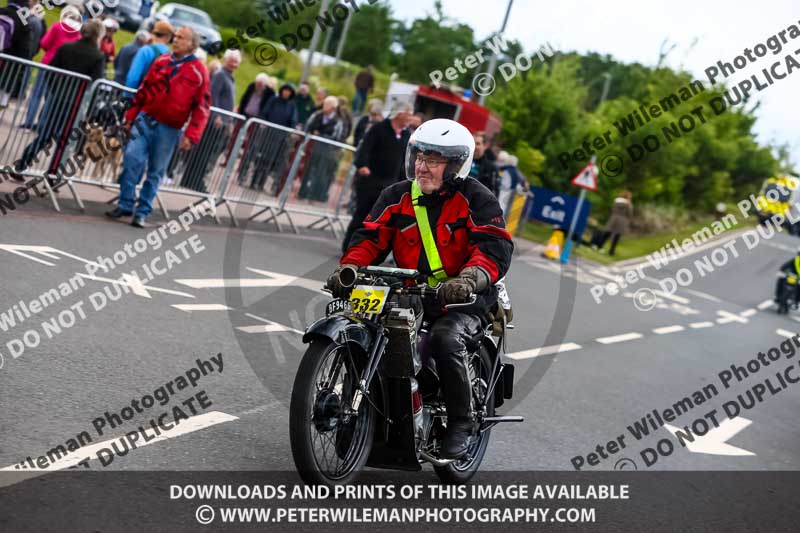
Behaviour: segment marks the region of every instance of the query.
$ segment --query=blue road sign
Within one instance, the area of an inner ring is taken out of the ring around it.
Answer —
[[[555,192],[541,187],[532,187],[531,191],[534,195],[532,200],[533,204],[529,212],[530,219],[537,220],[558,227],[566,232],[569,228],[577,203],[577,197]],[[585,199],[575,230],[575,235],[581,235],[585,229],[587,221],[591,208],[591,203]]]

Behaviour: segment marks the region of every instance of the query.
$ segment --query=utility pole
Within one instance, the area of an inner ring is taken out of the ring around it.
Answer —
[[[350,13],[350,16],[345,20],[345,24],[337,47],[336,56],[336,65],[338,65],[340,61],[347,38],[350,26],[354,13]]]
[[[565,239],[564,248],[559,261],[563,264],[567,264],[572,246],[572,239],[585,201],[586,189],[581,188],[575,210],[571,218],[569,230]],[[606,100],[609,91],[612,75],[608,72],[603,74],[605,80],[603,89],[598,107]],[[591,164],[596,165],[597,156],[593,155],[591,159]]]
[[[309,46],[309,51],[307,60],[305,64],[300,83],[305,83],[308,79],[313,61],[313,57],[319,44],[320,36],[322,31],[319,24],[315,24],[315,27],[311,42]],[[331,0],[322,0],[322,4],[320,8],[320,14],[326,11]]]
[[[498,35],[502,36],[506,28],[510,13],[513,4],[513,0],[509,0],[503,23]],[[493,53],[490,59],[490,62],[487,71],[489,75],[494,76],[495,71],[497,66],[497,56]],[[484,94],[480,96],[479,103],[480,105],[484,105],[487,96],[488,95]]]

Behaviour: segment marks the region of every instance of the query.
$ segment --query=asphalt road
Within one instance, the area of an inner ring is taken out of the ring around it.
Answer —
[[[335,264],[339,243],[322,235],[281,235],[254,228],[243,231],[202,222],[168,237],[158,250],[149,249],[108,274],[99,271],[84,280],[86,285],[17,325],[0,328],[0,408],[2,486],[47,473],[29,471],[29,463],[86,432],[94,445],[116,439],[179,405],[192,419],[161,438],[113,456],[107,465],[97,459],[95,447],[76,468],[94,471],[293,471],[288,438],[288,398],[303,347],[299,333],[323,312],[326,298],[318,289]],[[694,263],[714,248],[677,260],[662,268],[644,267],[648,278],[596,303],[591,287],[614,278],[616,271],[583,264],[564,268],[520,249],[507,276],[517,324],[509,339],[508,351],[517,364],[516,398],[503,413],[525,416],[523,423],[495,428],[483,468],[497,471],[581,470],[798,470],[800,425],[794,415],[800,389],[789,384],[729,420],[723,406],[770,377],[772,389],[781,387],[775,373],[796,362],[784,355],[724,388],[719,374],[789,340],[798,330],[798,316],[778,316],[770,304],[777,266],[794,254],[797,240],[781,233],[750,250],[738,239],[739,255],[701,278]],[[0,321],[21,300],[26,304],[69,280],[100,256],[110,256],[148,233],[96,216],[59,215],[28,208],[0,219]],[[696,440],[685,445],[662,423],[637,440],[629,427],[656,409],[661,414],[687,397],[695,401],[670,423],[675,429],[694,428]],[[170,382],[175,386],[169,398],[110,428],[112,415]],[[660,290],[658,281],[683,269],[691,270],[696,280],[672,294],[647,292],[643,311],[631,296],[641,288]],[[122,276],[157,257],[167,270],[142,286]],[[125,284],[129,292],[95,312],[89,295]],[[649,466],[641,451],[659,444],[673,449]],[[61,470],[82,460],[80,450],[50,467]],[[178,389],[178,376],[194,376],[197,385]],[[219,353],[223,368],[208,369]],[[62,332],[41,325],[56,320]],[[435,480],[429,467],[420,479]],[[201,375],[197,360],[210,362]],[[94,424],[105,418],[102,436]],[[196,395],[191,407],[180,402]]]

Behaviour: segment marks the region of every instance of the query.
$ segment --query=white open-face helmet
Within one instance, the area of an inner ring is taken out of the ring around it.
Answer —
[[[466,127],[452,120],[446,119],[433,119],[422,124],[414,132],[410,138],[406,153],[406,178],[412,181],[416,179],[415,170],[415,162],[418,154],[440,155],[448,160],[443,176],[444,182],[466,178],[469,174],[472,164],[475,147],[474,137]]]

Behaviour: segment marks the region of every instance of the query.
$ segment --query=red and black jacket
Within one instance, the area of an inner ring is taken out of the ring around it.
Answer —
[[[513,241],[505,226],[502,210],[495,196],[484,186],[474,179],[467,178],[445,187],[439,193],[421,196],[420,203],[426,206],[430,225],[436,239],[437,247],[444,269],[449,277],[456,277],[464,267],[480,266],[489,274],[493,283],[505,276],[510,266],[513,250]],[[411,199],[411,181],[405,180],[385,189],[360,229],[353,236],[350,247],[339,263],[363,266],[379,264],[392,252],[398,267],[417,270],[428,275],[432,273],[425,254]],[[493,285],[486,295],[484,309],[492,305]]]

